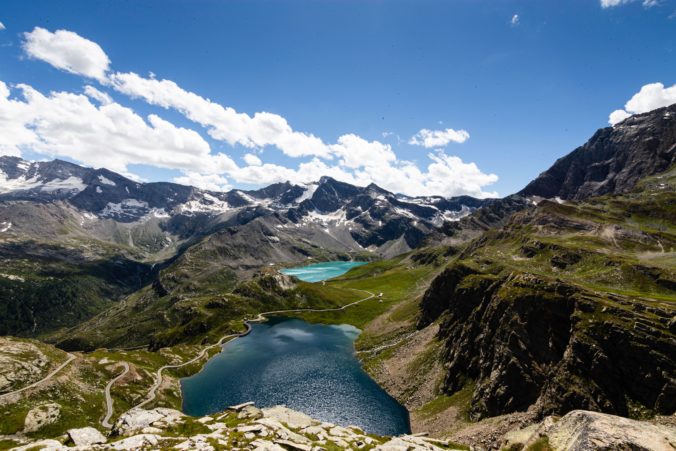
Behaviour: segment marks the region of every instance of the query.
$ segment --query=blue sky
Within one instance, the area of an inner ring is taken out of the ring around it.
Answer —
[[[354,183],[375,182],[391,190],[415,194],[507,195],[518,190],[562,156],[587,140],[597,128],[607,126],[611,111],[626,109],[628,115],[676,101],[676,24],[675,0],[465,1],[279,1],[68,1],[4,1],[0,7],[0,79],[8,88],[5,109],[0,105],[1,152],[32,158],[58,157],[94,166],[105,166],[145,180],[174,180],[212,188],[249,187],[287,178],[303,182],[327,173]],[[145,80],[172,82],[179,89],[251,117],[261,111],[281,116],[294,131],[321,141],[322,150],[302,151],[310,146],[286,134],[267,138],[264,120],[231,133],[232,121],[200,114],[205,102],[174,104],[175,92],[138,84]],[[145,121],[151,130],[138,130],[110,122],[121,115],[105,113],[90,134],[83,123],[65,123],[65,110],[76,114],[80,101],[50,98],[50,92],[70,93],[90,100],[94,110],[81,113],[94,121],[102,104],[91,96],[94,89],[111,97],[110,101]],[[49,100],[27,107],[24,122],[1,124],[27,101],[19,84],[26,84]],[[6,138],[17,130],[38,134],[23,140]],[[110,63],[104,65],[98,53],[82,41],[98,45]],[[106,75],[92,76],[96,64],[103,64]],[[136,74],[138,78],[116,78],[111,74]],[[206,155],[226,155],[222,159],[199,158]],[[56,30],[67,30],[74,35],[55,35]],[[295,141],[282,151],[279,142]],[[153,123],[149,115],[159,116],[162,124]],[[83,93],[87,84],[92,87],[87,98]],[[113,136],[100,138],[114,127]],[[37,26],[44,30],[30,38]]]

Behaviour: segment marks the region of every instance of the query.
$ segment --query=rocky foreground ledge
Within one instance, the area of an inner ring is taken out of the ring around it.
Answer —
[[[29,443],[13,449],[20,450],[203,450],[305,451],[363,450],[394,451],[425,451],[497,449],[511,451],[582,451],[603,450],[676,451],[676,427],[672,424],[656,424],[588,411],[574,411],[560,418],[550,417],[539,423],[507,434],[497,442],[478,447],[469,447],[418,435],[404,435],[396,437],[380,437],[366,433],[356,426],[344,427],[315,420],[304,414],[281,406],[259,409],[250,402],[229,409],[216,415],[194,418],[170,408],[133,409],[123,414],[117,421],[107,437],[93,427],[71,429],[62,437]]]
[[[343,427],[315,420],[304,414],[281,406],[258,410],[251,402],[239,406],[235,406],[220,414],[198,418],[189,417],[177,410],[166,408],[156,408],[151,410],[133,409],[123,414],[116,422],[107,438],[97,429],[90,427],[69,430],[63,437],[33,442],[14,449],[19,450],[146,450],[166,449],[187,450],[205,450],[307,451],[334,450],[431,451],[457,449],[450,442],[412,435],[405,435],[392,438],[367,434],[355,426]]]

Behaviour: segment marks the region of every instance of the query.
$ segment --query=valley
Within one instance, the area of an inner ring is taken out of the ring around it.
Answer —
[[[357,187],[325,177],[307,187],[281,183],[256,191],[213,192],[172,184],[140,184],[105,170],[85,168],[61,161],[31,163],[11,157],[0,157],[4,182],[0,199],[1,316],[0,379],[0,448],[30,445],[46,438],[73,445],[73,429],[91,427],[107,435],[108,446],[134,438],[149,448],[193,440],[205,449],[253,448],[257,439],[288,449],[315,449],[386,449],[388,441],[407,440],[411,449],[553,449],[581,423],[591,438],[600,427],[610,447],[637,445],[649,438],[660,446],[674,442],[676,321],[676,105],[629,118],[617,126],[599,130],[590,141],[559,161],[519,193],[502,199],[406,197],[373,186]],[[409,413],[411,433],[429,433],[426,439],[408,435],[391,439],[368,430],[344,432],[350,420],[327,426],[306,417],[298,427],[266,422],[266,405],[229,408],[228,402],[184,418],[185,397],[180,382],[204,376],[225,342],[226,350],[242,345],[244,335],[274,327],[281,316],[307,330],[348,329],[352,338],[343,344],[371,378]],[[361,264],[324,281],[307,282],[293,276],[300,265],[308,272],[337,262]]]

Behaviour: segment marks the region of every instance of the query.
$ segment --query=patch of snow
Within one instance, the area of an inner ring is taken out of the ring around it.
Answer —
[[[8,221],[3,221],[5,222],[0,222],[0,233],[5,232],[6,232],[12,227],[12,223]]]
[[[96,192],[100,194],[103,192],[101,188],[99,187],[101,186],[97,186],[96,188]]]
[[[201,199],[194,199],[177,206],[175,210],[179,213],[189,215],[193,213],[204,213],[219,214],[230,210],[231,208],[227,202],[221,200],[214,196],[204,192]]]
[[[169,213],[167,213],[165,209],[163,209],[153,208],[150,214],[156,218],[168,218],[170,217]]]
[[[343,225],[347,223],[351,223],[353,221],[348,221],[346,217],[346,212],[344,208],[342,208],[333,212],[325,214],[320,212],[316,210],[311,211],[301,220],[305,224],[314,223],[319,224],[325,227],[332,226],[338,226]]]
[[[87,221],[93,221],[98,219],[97,216],[89,212],[85,212],[82,214],[82,218],[80,221],[80,226],[84,226]]]
[[[14,191],[18,191],[29,190],[40,186],[43,184],[35,177],[28,179],[24,176],[12,179],[9,179],[7,175],[2,171],[0,171],[0,193],[5,193]]]
[[[258,204],[259,202],[260,201],[247,194],[239,190],[235,192],[246,201],[252,204]]]
[[[559,204],[562,204],[566,201],[562,200],[559,196],[557,196],[553,199]]]
[[[446,210],[436,215],[432,222],[435,226],[439,227],[445,222],[456,222],[469,215],[473,210],[465,205],[462,205],[460,210]]]
[[[101,183],[103,184],[112,186],[116,186],[116,183],[113,181],[101,175],[99,175],[98,178],[100,182]]]
[[[145,212],[148,208],[148,203],[134,199],[125,199],[120,203],[108,203],[105,208],[101,211],[100,216],[106,217],[117,216],[136,216]]]
[[[26,161],[22,161],[17,164],[17,168],[21,169],[24,173],[25,172],[30,168],[30,163]]]
[[[398,207],[394,207],[395,212],[399,215],[413,219],[417,219],[417,216],[412,213],[409,211],[403,208]]]
[[[305,190],[299,197],[294,200],[295,203],[300,203],[311,198],[313,196],[319,185],[316,183],[312,183],[305,186]]]
[[[472,210],[468,207],[466,205],[462,205],[460,210],[447,210],[443,212],[443,217],[445,221],[455,222],[471,214]]]
[[[79,192],[85,189],[87,186],[83,181],[83,180],[75,176],[71,176],[66,179],[55,179],[48,182],[43,185],[40,190],[44,192],[64,191]]]

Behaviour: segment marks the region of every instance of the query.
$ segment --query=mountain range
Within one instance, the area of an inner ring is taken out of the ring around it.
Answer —
[[[589,141],[562,158],[517,193],[498,199],[412,197],[389,192],[375,185],[358,187],[323,176],[307,186],[281,182],[258,190],[210,191],[172,183],[140,183],[105,169],[87,168],[63,161],[30,162],[14,157],[0,157],[0,334],[41,339],[38,345],[79,353],[81,374],[98,374],[95,385],[104,386],[106,373],[95,365],[102,359],[121,359],[133,366],[137,378],[117,401],[131,407],[168,352],[185,359],[186,352],[243,329],[242,320],[268,310],[295,308],[336,308],[354,301],[355,289],[386,293],[384,298],[333,314],[302,314],[306,320],[352,324],[363,330],[356,346],[368,372],[409,410],[414,430],[423,430],[486,450],[517,426],[527,426],[580,408],[655,422],[676,412],[676,321],[676,104],[632,117],[596,132]],[[372,262],[324,285],[304,283],[281,275],[278,270],[286,266],[336,259]],[[157,404],[176,407],[181,395],[171,391],[172,381]],[[98,411],[76,421],[90,423]]]

